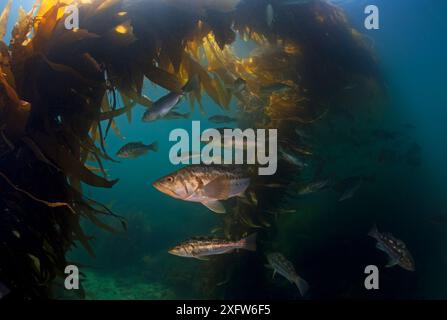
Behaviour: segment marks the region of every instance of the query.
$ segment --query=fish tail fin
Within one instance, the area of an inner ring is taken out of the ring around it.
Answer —
[[[196,75],[193,75],[182,88],[182,90],[184,93],[188,93],[194,91],[199,85],[199,81],[197,73]]]
[[[379,235],[379,233],[376,223],[374,223],[368,234],[371,237],[377,239]]]
[[[257,235],[258,234],[254,233],[241,240],[241,248],[251,251],[256,251],[256,239]]]
[[[309,286],[307,282],[303,279],[301,277],[297,276],[295,280],[293,281],[297,287],[302,297],[303,296],[308,292]]]
[[[153,143],[149,146],[152,151],[157,152],[159,150],[159,146],[158,141],[157,141]]]

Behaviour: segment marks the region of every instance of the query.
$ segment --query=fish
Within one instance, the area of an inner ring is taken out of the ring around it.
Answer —
[[[251,251],[256,251],[256,233],[253,234],[238,241],[232,241],[218,238],[204,239],[192,239],[184,242],[176,246],[168,251],[170,254],[183,257],[200,259],[201,260],[207,260],[207,257],[210,256],[230,253],[236,250],[241,249]]]
[[[179,160],[183,163],[188,163],[194,159],[200,159],[202,164],[203,162],[204,164],[204,159],[200,158],[202,157],[201,153],[195,152],[185,152],[181,154]],[[213,155],[212,157],[205,159],[211,162],[206,162],[208,163],[212,162],[218,164],[219,162],[220,164],[222,160],[220,155]]]
[[[375,225],[374,224],[368,235],[377,240],[378,241],[376,245],[378,249],[387,253],[389,259],[388,263],[385,267],[390,267],[398,265],[404,269],[410,271],[415,271],[415,263],[413,258],[410,252],[403,241],[396,238],[390,233],[380,233]]]
[[[280,149],[280,154],[282,158],[291,164],[296,166],[300,168],[303,168],[308,166],[308,164],[303,162],[302,160],[295,156],[287,152],[283,149]]]
[[[267,255],[268,265],[269,268],[273,269],[273,278],[277,272],[291,282],[295,284],[300,292],[301,296],[304,296],[307,292],[309,287],[307,282],[298,275],[292,263],[285,258],[281,253],[271,253]]]
[[[268,4],[266,8],[266,22],[268,26],[268,27],[272,27],[274,20],[274,10],[272,5],[270,4]]]
[[[274,83],[269,85],[263,86],[260,87],[260,93],[263,95],[269,95],[274,92],[286,91],[292,89],[293,89],[293,87],[289,85],[283,83],[277,82],[279,83]]]
[[[0,283],[0,299],[2,299],[10,293],[10,289],[7,287],[1,282]]]
[[[301,195],[305,195],[317,192],[322,190],[329,186],[329,179],[324,179],[326,180],[320,180],[309,184],[300,189],[299,188],[298,194]]]
[[[233,88],[234,92],[238,93],[243,92],[246,88],[247,85],[245,80],[241,78],[237,78],[234,82],[233,84]]]
[[[295,128],[294,130],[297,136],[305,140],[309,140],[310,138],[310,136],[309,135],[299,128]]]
[[[258,145],[256,139],[245,139],[242,135],[238,135],[233,132],[234,128],[216,128],[219,132],[221,136],[221,140],[215,140],[213,139],[207,143],[210,146],[215,146],[219,148],[223,147],[225,149],[230,150],[235,149],[246,150],[247,148],[251,148],[261,150],[265,150],[265,145]],[[272,134],[266,138],[269,139],[276,136]]]
[[[340,202],[352,198],[359,189],[363,183],[364,179],[363,177],[352,177],[345,179],[338,184],[337,188],[340,190],[341,194],[340,198],[337,200]]]
[[[165,119],[171,120],[184,119],[189,119],[191,115],[191,113],[182,113],[174,111],[170,111],[164,118]]]
[[[196,77],[192,77],[182,89],[181,93],[174,92],[170,92],[153,103],[152,107],[151,107],[143,114],[142,121],[145,122],[150,122],[161,119],[165,118],[173,109],[180,101],[186,93],[193,91],[198,84]]]
[[[356,88],[356,84],[350,84],[344,87],[343,86],[343,90],[352,90]]]
[[[270,188],[286,188],[287,186],[286,184],[274,183],[268,183],[270,184],[266,184],[262,185],[263,187]]]
[[[237,196],[243,196],[250,183],[250,179],[247,173],[241,166],[233,165],[216,165],[189,165],[157,180],[153,183],[153,187],[163,193],[176,199],[193,202],[197,202],[202,204],[215,213],[225,213],[226,211],[220,200],[225,200]]]
[[[236,118],[231,117],[223,115],[213,115],[215,116],[211,116],[208,120],[214,123],[221,124],[225,123],[234,122],[236,121]]]
[[[357,181],[353,182],[353,184],[346,189],[342,194],[338,201],[342,201],[346,200],[351,199],[360,188],[363,182],[363,179],[357,179]]]
[[[119,149],[116,155],[118,158],[127,159],[133,159],[143,155],[151,151],[157,152],[158,150],[158,144],[159,143],[155,142],[149,145],[147,145],[141,142],[130,142],[125,145]]]
[[[180,157],[181,162],[185,162],[189,161],[193,159],[199,158],[201,157],[201,153],[197,152],[185,152],[181,154]]]

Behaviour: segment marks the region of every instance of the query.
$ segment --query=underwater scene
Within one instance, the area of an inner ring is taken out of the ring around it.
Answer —
[[[0,0],[0,300],[60,299],[65,300],[197,300],[250,299],[285,300],[344,299],[447,299],[447,191],[446,63],[447,2],[437,0]]]

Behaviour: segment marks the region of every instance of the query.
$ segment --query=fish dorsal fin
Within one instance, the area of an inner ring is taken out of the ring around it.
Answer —
[[[230,193],[231,189],[231,185],[230,181],[223,176],[217,178],[205,185],[203,189],[206,196],[215,199],[222,200],[227,199]]]
[[[226,213],[226,211],[222,203],[216,200],[208,200],[210,201],[206,201],[202,202],[202,204],[212,211],[216,213]]]

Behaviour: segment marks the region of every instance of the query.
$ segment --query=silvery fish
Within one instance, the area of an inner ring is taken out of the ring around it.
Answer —
[[[183,93],[179,94],[180,93],[171,92],[164,96],[155,102],[152,107],[145,112],[142,119],[143,122],[148,122],[153,121],[164,118],[180,101],[183,96]]]
[[[273,278],[277,272],[278,273],[297,286],[302,296],[304,296],[308,289],[308,285],[305,280],[298,276],[292,263],[285,258],[281,253],[271,253],[267,255],[267,259],[269,263],[269,267],[273,269]]]
[[[182,119],[186,119],[190,118],[191,114],[192,113],[182,113],[174,111],[170,111],[165,117],[165,119],[172,120]]]
[[[185,93],[190,92],[198,85],[197,81],[198,81],[196,77],[194,77],[183,87],[181,93],[171,92],[154,102],[151,108],[148,109],[144,114],[142,120],[144,122],[149,122],[164,118],[166,116],[171,112],[174,107],[178,104]]]
[[[245,90],[246,88],[246,82],[245,80],[241,78],[237,78],[234,82],[233,87],[235,92],[239,93]]]
[[[287,152],[283,149],[280,149],[280,153],[282,158],[291,164],[296,166],[300,168],[303,168],[308,166],[306,162],[305,164],[302,160],[295,156]]]
[[[225,200],[237,196],[241,196],[249,186],[250,180],[245,170],[241,166],[233,165],[189,165],[168,175],[157,180],[153,185],[156,189],[174,198],[186,201],[201,203],[214,212],[219,213],[225,213],[226,211],[220,200]]]
[[[260,89],[261,94],[265,95],[269,95],[274,92],[279,92],[286,91],[294,88],[284,83],[274,83],[274,84],[263,86]]]
[[[265,143],[263,146],[262,144],[258,145],[255,137],[252,139],[246,139],[243,134],[238,134],[234,132],[232,128],[216,128],[219,132],[221,136],[221,140],[213,140],[208,143],[211,146],[215,146],[219,148],[222,147],[229,150],[234,149],[246,150],[247,148],[251,148],[261,150],[265,150]],[[266,140],[277,136],[273,135],[269,135]]]
[[[202,260],[206,260],[205,257],[215,255],[226,254],[238,249],[242,249],[252,251],[256,251],[256,233],[249,236],[238,241],[231,241],[223,239],[194,239],[186,241],[169,250],[168,252],[174,255],[183,257],[196,258]]]
[[[355,194],[360,188],[363,182],[363,178],[361,177],[354,177],[349,179],[349,178],[344,181],[343,181],[346,186],[339,199],[340,202],[352,198]]]
[[[152,150],[153,151],[158,151],[158,144],[159,143],[155,142],[149,145],[147,145],[141,142],[130,142],[125,145],[121,148],[119,150],[116,154],[117,158],[130,159],[136,158],[145,154]]]
[[[376,247],[380,250],[386,252],[389,258],[388,265],[387,263],[386,267],[390,267],[398,265],[405,269],[409,271],[415,271],[415,264],[411,254],[406,246],[404,242],[396,238],[390,233],[380,233],[375,224],[368,235],[372,237],[378,241]]]
[[[329,179],[325,179],[327,180],[324,180],[313,182],[302,188],[298,191],[298,194],[301,195],[305,195],[317,192],[322,190],[328,186],[329,184]]]

